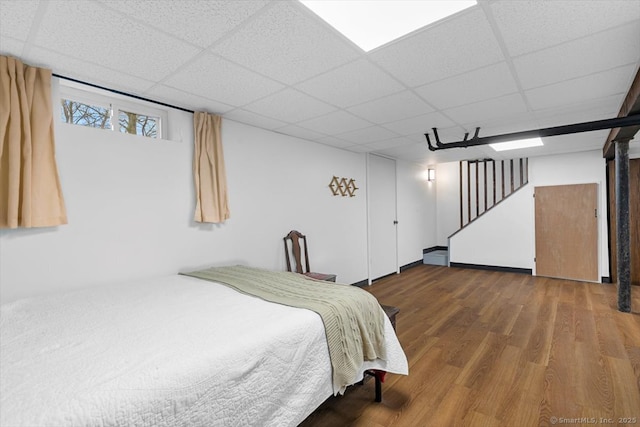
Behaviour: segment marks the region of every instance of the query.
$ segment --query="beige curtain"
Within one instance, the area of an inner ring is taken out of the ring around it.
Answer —
[[[51,70],[27,66],[17,59],[0,55],[0,228],[37,227],[53,226],[67,223],[66,212],[58,175],[55,157],[53,115],[51,93]]]
[[[194,173],[196,197],[196,206],[194,219],[198,222],[217,223],[223,222],[230,217],[227,193],[226,175],[221,137],[221,117],[216,115],[203,112],[194,112],[194,135],[195,139],[194,160]]]

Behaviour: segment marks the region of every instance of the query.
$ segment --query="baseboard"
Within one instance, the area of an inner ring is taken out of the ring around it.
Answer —
[[[388,277],[393,276],[397,274],[396,272],[392,272],[392,273],[387,274],[376,278],[371,281],[374,282]]]
[[[450,267],[466,268],[471,269],[489,270],[494,271],[508,272],[524,274],[532,275],[532,269],[521,268],[497,266],[473,264],[450,262]]]
[[[400,267],[400,272],[402,272],[406,270],[423,264],[423,260],[421,259],[405,265]]]
[[[410,268],[415,267],[419,265],[422,265],[423,261],[422,260],[418,260],[400,267],[400,272],[402,272]],[[366,279],[361,281],[357,282],[351,284],[352,286],[363,287],[368,285],[368,280]],[[371,282],[376,281],[396,274],[395,272],[376,278]]]
[[[432,247],[423,249],[423,254],[424,254],[435,251],[442,250],[448,250],[448,247],[446,246],[434,246]]]
[[[605,276],[601,277],[601,282],[604,283],[612,283],[612,281],[610,277],[606,277]]]
[[[363,287],[364,287],[368,285],[368,279],[367,279],[357,282],[351,284],[352,286]]]

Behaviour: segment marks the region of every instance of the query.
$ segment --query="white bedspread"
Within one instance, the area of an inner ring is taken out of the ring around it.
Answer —
[[[2,306],[0,310],[0,425],[4,427],[23,426],[34,427],[113,426],[296,426],[332,393],[331,368],[322,321],[315,312],[271,303],[239,293],[225,286],[189,277],[176,275],[157,279],[39,298],[26,299]],[[385,318],[388,361],[367,362],[363,368],[377,368],[401,374],[407,374],[407,361],[389,322]]]

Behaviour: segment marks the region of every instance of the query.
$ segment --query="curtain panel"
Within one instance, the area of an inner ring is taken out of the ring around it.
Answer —
[[[221,125],[222,117],[204,112],[194,112],[194,161],[193,166],[195,183],[196,205],[194,218],[195,222],[218,223],[223,222],[230,217],[227,190],[226,174],[221,136]]]
[[[0,228],[37,227],[54,226],[67,223],[66,211],[60,184],[55,157],[53,111],[51,93],[51,70],[28,66],[17,59],[0,55]]]

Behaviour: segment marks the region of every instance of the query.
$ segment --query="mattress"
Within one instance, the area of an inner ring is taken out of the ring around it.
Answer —
[[[223,285],[179,275],[17,301],[0,307],[0,425],[5,426],[279,426],[296,426],[332,393],[331,368],[322,321],[315,312],[272,303],[239,293]],[[364,362],[362,369],[375,368],[402,374],[407,374],[407,361],[389,322],[385,317],[387,361]]]

